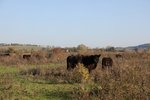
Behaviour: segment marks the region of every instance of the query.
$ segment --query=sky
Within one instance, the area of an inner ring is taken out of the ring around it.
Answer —
[[[137,45],[145,43],[150,43],[150,0],[0,0],[0,43],[13,43],[30,44],[47,45],[51,46],[70,47],[78,46],[80,44],[84,44],[90,47],[102,47],[113,46],[117,47],[121,46],[121,47]]]

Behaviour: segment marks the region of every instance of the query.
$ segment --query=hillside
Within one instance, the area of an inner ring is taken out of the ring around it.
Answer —
[[[136,46],[130,46],[125,48],[128,49],[135,49],[133,50],[138,49],[142,49],[147,50],[148,48],[149,46],[150,48],[150,43],[145,43],[147,44],[143,44]]]

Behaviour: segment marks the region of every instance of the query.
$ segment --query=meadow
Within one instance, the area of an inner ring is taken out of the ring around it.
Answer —
[[[39,54],[38,58],[32,56],[31,60],[23,59],[21,55],[21,51],[16,51],[11,49],[11,52],[17,54],[9,57],[0,57],[0,100],[150,100],[150,54],[145,52],[143,53],[132,52],[134,53],[127,52],[122,52],[123,58],[116,58],[115,55],[118,52],[107,52],[99,50],[95,50],[93,53],[93,50],[83,51],[73,51],[67,52],[63,49],[64,50],[58,49],[54,49],[53,51],[44,49],[40,51],[31,51],[33,55]],[[77,68],[72,71],[66,71],[66,57],[71,54],[78,54],[76,53],[87,54],[101,54],[101,56],[97,68],[93,70],[91,74],[88,73],[86,68],[81,64],[78,65]],[[109,56],[112,58],[114,63],[112,68],[107,69],[102,71],[101,64],[101,58],[105,56]]]

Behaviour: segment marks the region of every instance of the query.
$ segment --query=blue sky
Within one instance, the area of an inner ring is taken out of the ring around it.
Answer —
[[[0,0],[0,42],[5,43],[27,43],[45,45],[66,47],[71,46],[76,46],[80,44],[84,44],[90,47],[123,46],[129,46],[141,44],[146,43],[150,43],[150,0]]]

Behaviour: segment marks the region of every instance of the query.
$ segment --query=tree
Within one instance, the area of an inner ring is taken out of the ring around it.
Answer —
[[[86,45],[82,44],[81,44],[77,46],[77,50],[80,52],[85,52],[89,49],[88,48]]]
[[[115,48],[111,46],[107,46],[105,50],[108,51],[115,51]]]

